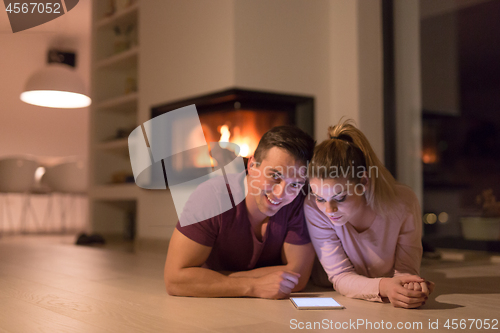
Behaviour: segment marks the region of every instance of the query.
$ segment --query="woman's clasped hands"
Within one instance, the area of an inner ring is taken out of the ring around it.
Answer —
[[[394,307],[409,308],[417,308],[425,304],[425,302],[434,288],[434,283],[415,275],[404,275],[400,276],[396,276],[392,278],[382,278],[380,282],[380,295],[384,301],[390,302]]]

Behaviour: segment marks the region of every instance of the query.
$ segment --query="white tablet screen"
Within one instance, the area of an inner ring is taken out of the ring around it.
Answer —
[[[305,297],[293,297],[295,298],[291,298],[298,308],[332,308],[337,307],[342,308],[343,306],[341,305],[336,301],[332,298],[312,297],[313,298]]]

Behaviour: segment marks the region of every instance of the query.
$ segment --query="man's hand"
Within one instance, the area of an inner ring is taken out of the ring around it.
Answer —
[[[299,282],[300,274],[290,271],[278,271],[271,273],[255,279],[253,283],[251,292],[252,296],[256,297],[272,299],[280,299],[288,297],[292,291]]]
[[[429,293],[425,280],[418,276],[412,275],[406,275],[390,278],[384,278],[380,280],[380,297],[387,297],[394,307],[409,308],[417,308],[424,304],[427,299]],[[427,292],[422,291],[424,285]],[[412,289],[409,288],[411,283]],[[407,288],[404,287],[406,283]],[[418,284],[418,287],[415,285]]]

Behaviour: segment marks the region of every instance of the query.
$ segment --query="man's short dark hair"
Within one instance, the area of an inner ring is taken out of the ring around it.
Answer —
[[[285,150],[297,159],[301,161],[306,165],[311,159],[313,155],[315,144],[315,142],[313,138],[302,130],[294,126],[277,126],[265,133],[262,137],[255,151],[254,156],[256,162],[261,163],[265,157],[268,150],[274,147],[281,148]]]

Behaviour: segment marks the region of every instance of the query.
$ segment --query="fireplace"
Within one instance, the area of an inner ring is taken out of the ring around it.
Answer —
[[[197,109],[204,137],[199,132],[176,134],[182,128],[182,124],[172,124],[171,128],[164,130],[171,134],[169,140],[174,147],[178,138],[190,141],[190,147],[200,147],[211,142],[219,142],[221,148],[231,149],[231,145],[225,143],[233,143],[239,146],[238,155],[247,158],[253,154],[262,135],[273,127],[283,125],[295,125],[314,137],[314,101],[313,97],[238,89],[231,89],[187,99],[153,107],[151,116],[154,118],[168,112],[194,104]],[[203,169],[217,166],[217,161],[200,149],[183,154],[179,154],[165,161],[167,168],[178,173],[188,172],[192,177],[193,169],[200,169],[200,175],[205,173]]]

